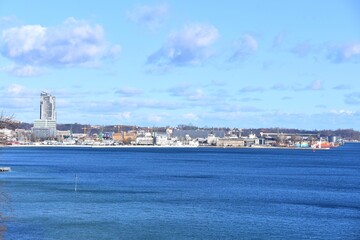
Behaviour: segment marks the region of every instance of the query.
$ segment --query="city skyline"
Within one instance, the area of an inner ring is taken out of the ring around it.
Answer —
[[[307,129],[327,129],[350,128],[359,130],[360,114],[360,3],[356,1],[239,1],[227,0],[219,2],[198,1],[188,4],[178,1],[149,1],[127,2],[105,1],[59,1],[48,3],[41,1],[6,0],[0,2],[0,111],[15,115],[19,121],[31,122],[38,118],[39,94],[45,91],[56,97],[57,123],[77,123],[104,125],[174,126],[191,123],[197,126],[255,128],[264,127],[277,127]]]

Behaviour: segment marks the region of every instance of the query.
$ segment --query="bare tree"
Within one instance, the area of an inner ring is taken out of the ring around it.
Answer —
[[[14,129],[19,126],[19,121],[16,121],[14,115],[6,116],[2,111],[0,114],[0,129],[6,128],[10,129]]]
[[[17,121],[15,119],[14,115],[6,116],[2,111],[0,114],[0,129],[4,129],[5,128],[14,130],[15,129],[19,126],[20,123]],[[6,144],[7,140],[5,136],[1,133],[0,134],[0,145],[2,145]]]

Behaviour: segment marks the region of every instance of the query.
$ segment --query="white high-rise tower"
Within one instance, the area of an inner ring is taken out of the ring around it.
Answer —
[[[46,92],[42,92],[40,96],[41,96],[40,103],[40,120],[56,120],[56,118],[55,97]]]
[[[34,121],[34,127],[32,128],[33,136],[36,140],[40,140],[54,138],[56,137],[56,117],[57,119],[56,110],[56,106],[55,102],[56,98],[50,94],[43,91],[40,95],[40,119]]]

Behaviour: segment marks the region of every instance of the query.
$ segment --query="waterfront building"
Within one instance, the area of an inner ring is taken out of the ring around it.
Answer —
[[[244,139],[235,137],[227,137],[223,138],[219,138],[217,142],[217,146],[222,147],[243,147],[245,146],[245,142]]]
[[[128,132],[123,132],[113,133],[112,138],[113,140],[117,142],[121,142],[125,144],[130,144],[131,142],[135,142],[137,135],[135,131],[130,131]]]
[[[135,141],[136,145],[154,145],[154,138],[150,132],[147,132],[137,137]]]
[[[217,137],[213,134],[209,134],[207,138],[207,141],[208,145],[215,146],[217,145],[218,137]]]
[[[181,140],[184,140],[187,135],[191,137],[192,139],[201,138],[206,138],[211,134],[217,137],[221,137],[221,138],[225,136],[225,134],[224,130],[206,129],[187,130],[179,129],[173,129],[172,132],[171,137],[177,137]]]
[[[56,136],[56,120],[57,116],[56,111],[56,98],[50,94],[43,91],[40,95],[40,119],[35,120],[34,122],[34,126],[32,129],[32,137],[36,140],[42,140],[46,139],[55,138]]]

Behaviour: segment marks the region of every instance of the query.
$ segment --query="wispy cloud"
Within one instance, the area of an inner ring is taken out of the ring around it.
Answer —
[[[135,96],[139,95],[143,93],[143,90],[138,88],[124,87],[121,88],[115,91],[115,93],[125,96],[131,97],[129,96]]]
[[[306,85],[307,84],[302,83],[286,84],[279,82],[275,84],[271,87],[272,90],[285,91],[291,90],[296,91],[317,91],[322,90],[324,89],[323,82],[324,81],[319,80],[315,80],[313,81]]]
[[[290,51],[297,56],[302,58],[307,56],[315,50],[313,46],[311,45],[309,41],[303,41],[305,42],[301,42],[295,45]]]
[[[31,115],[35,111],[34,108],[39,105],[36,104],[38,93],[32,90],[27,88],[23,85],[14,83],[0,89],[1,100],[0,103],[0,109],[4,110],[5,112],[14,113],[28,114],[30,111]]]
[[[289,88],[289,85],[279,82],[279,83],[274,84],[272,87],[273,90],[289,90],[290,86]]]
[[[345,95],[345,103],[353,105],[360,105],[360,92],[355,92]]]
[[[244,60],[257,51],[258,47],[258,43],[255,37],[249,34],[244,34],[246,35],[243,35],[241,39],[240,39],[234,43],[234,47],[233,54],[230,56],[229,61],[231,62],[238,61],[242,61]]]
[[[262,99],[258,98],[254,98],[248,97],[246,98],[242,98],[240,99],[242,103],[243,102],[247,102],[258,101],[262,101]]]
[[[160,67],[176,67],[201,64],[212,56],[213,56],[213,52],[210,47],[218,39],[219,35],[217,28],[211,25],[205,24],[190,24],[192,25],[187,25],[180,31],[170,34],[165,44],[158,50],[149,56],[146,63]]]
[[[315,105],[316,108],[325,109],[327,108],[327,106],[322,104],[317,104],[319,105]]]
[[[22,85],[17,84],[13,84],[9,86],[7,90],[8,93],[12,95],[18,95],[24,93],[25,89],[26,88]]]
[[[347,90],[351,89],[351,86],[349,85],[343,84],[339,84],[341,85],[334,86],[333,89],[336,90]]]
[[[74,18],[68,18],[65,22],[58,26],[52,27],[46,27],[39,25],[25,25],[6,29],[2,31],[0,42],[0,51],[3,56],[13,61],[16,65],[10,72],[18,76],[30,76],[38,74],[40,67],[48,66],[52,67],[93,66],[98,66],[101,60],[112,57],[118,54],[120,50],[120,45],[111,45],[106,42],[103,28],[98,24],[93,25],[85,21],[78,20]]]
[[[320,80],[315,80],[313,81],[308,85],[306,87],[307,90],[323,90],[323,82]]]
[[[0,68],[0,71],[9,73],[17,77],[28,77],[41,75],[43,71],[39,67],[30,65],[21,65],[11,64],[13,65],[9,65],[2,68]]]
[[[272,47],[274,48],[278,48],[282,46],[285,40],[286,34],[287,36],[286,32],[282,31],[284,32],[281,32],[274,37]]]
[[[165,18],[168,14],[169,13],[169,9],[168,5],[164,4],[160,4],[158,5],[139,5],[134,8],[130,11],[128,11],[126,15],[128,19],[141,25],[143,25],[150,29],[154,29],[160,26],[163,22]]]
[[[327,56],[330,61],[336,63],[340,63],[350,61],[359,61],[360,59],[360,42],[356,42],[354,43],[343,45],[338,45],[330,46],[328,49],[328,56]]]
[[[198,121],[200,118],[198,114],[192,113],[187,113],[182,116],[182,117],[187,120],[192,121]]]
[[[241,93],[256,92],[262,92],[266,89],[262,87],[247,86],[242,88],[238,91]]]
[[[302,91],[313,90],[317,91],[319,90],[323,90],[323,82],[320,80],[315,80],[313,81],[309,84],[304,86],[303,84],[297,84],[293,86],[293,90],[298,91]]]
[[[213,106],[213,110],[216,112],[220,112],[225,113],[223,112],[230,113],[249,113],[264,112],[264,109],[259,108],[254,106],[248,105],[243,105],[224,103],[226,104],[221,104],[215,105]]]
[[[202,88],[198,88],[191,85],[185,85],[187,84],[183,85],[177,86],[167,89],[167,91],[173,96],[175,96],[182,97],[187,100],[192,101],[197,101],[206,99],[207,97],[203,89]]]
[[[350,110],[340,109],[339,110],[333,109],[334,110],[330,110],[330,114],[331,113],[338,115],[352,115],[356,112]]]
[[[113,103],[112,102],[112,107],[117,106],[123,108],[121,109],[126,109],[130,110],[142,108],[153,109],[157,109],[172,110],[179,109],[182,107],[182,103],[171,101],[162,101],[158,99],[146,99],[122,98],[117,101]]]

